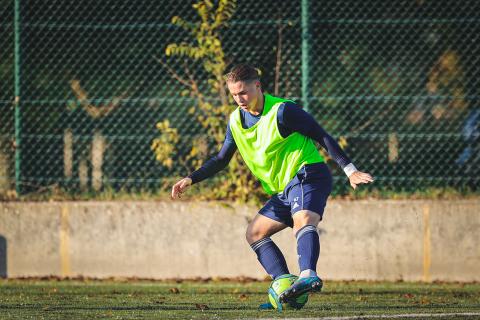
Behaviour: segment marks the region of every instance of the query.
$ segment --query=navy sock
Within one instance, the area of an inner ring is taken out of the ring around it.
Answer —
[[[274,279],[284,274],[288,274],[289,272],[285,259],[282,253],[276,244],[269,238],[265,238],[255,242],[251,244],[251,247],[255,252],[259,261],[269,275]]]
[[[312,225],[306,225],[298,231],[296,235],[297,241],[297,251],[299,258],[299,263],[300,271],[309,270],[316,271],[316,267],[320,252],[320,244],[318,232],[316,227]]]

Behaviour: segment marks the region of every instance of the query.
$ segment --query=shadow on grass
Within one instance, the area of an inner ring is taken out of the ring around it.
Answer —
[[[73,306],[69,305],[55,306],[46,306],[45,304],[13,305],[0,305],[0,310],[19,310],[68,311],[109,311],[107,310],[116,311],[203,311],[199,306],[204,304],[179,302],[175,304],[148,305],[130,306]],[[473,304],[471,305],[448,305],[435,303],[427,305],[393,305],[387,306],[379,304],[375,304],[350,306],[339,309],[335,306],[336,311],[357,313],[363,310],[371,312],[375,310],[384,311],[411,311],[412,308],[418,311],[430,311],[435,309],[444,311],[449,310],[465,310],[480,311],[480,305]],[[208,306],[205,311],[258,311],[257,305],[233,304],[226,306]],[[315,307],[311,305],[307,305],[307,309],[319,311],[330,311],[332,306],[321,306]]]
[[[49,311],[76,311],[74,310],[83,311],[204,311],[195,303],[178,303],[174,305],[159,305],[125,306],[106,306],[98,307],[94,306],[90,307],[86,306],[56,306],[34,305],[0,305],[0,310],[33,310],[40,311],[38,310]],[[256,311],[259,309],[255,306],[237,305],[233,305],[226,307],[208,307],[205,311],[230,311],[228,310],[237,311]]]
[[[413,310],[420,312],[423,311],[430,311],[435,310],[442,311],[456,311],[461,310],[480,311],[480,305],[476,304],[466,305],[447,305],[439,303],[432,303],[427,305],[416,304],[402,305],[387,305],[375,304],[361,305],[349,306],[342,308],[335,304],[335,305],[330,304],[328,305],[322,305],[317,308],[307,304],[306,309],[322,311],[333,311],[331,310],[340,311],[343,313],[356,313],[364,311],[368,311],[368,314],[374,314],[370,312],[375,310],[383,312],[394,312],[399,311],[402,313],[407,313]]]

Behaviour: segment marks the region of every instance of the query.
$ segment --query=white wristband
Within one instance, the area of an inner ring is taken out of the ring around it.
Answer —
[[[348,178],[349,176],[350,178],[350,175],[357,171],[358,171],[354,164],[353,163],[349,163],[348,165],[344,167],[344,171]]]

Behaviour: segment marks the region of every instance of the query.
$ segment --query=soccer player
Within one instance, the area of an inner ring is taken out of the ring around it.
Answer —
[[[226,84],[238,107],[231,113],[227,127],[225,140],[221,149],[217,155],[207,161],[203,166],[179,181],[172,187],[171,198],[176,200],[189,186],[212,176],[227,166],[237,148],[247,166],[260,181],[263,188],[271,197],[246,228],[246,239],[256,254],[260,263],[269,275],[274,279],[289,273],[283,254],[270,237],[274,234],[288,227],[292,228],[296,238],[300,272],[298,280],[278,297],[281,303],[286,302],[297,297],[306,292],[321,290],[322,282],[315,271],[320,251],[320,245],[317,227],[322,218],[327,199],[332,189],[332,177],[327,165],[315,146],[314,140],[320,144],[344,171],[354,189],[360,184],[373,182],[371,175],[358,170],[337,143],[317,122],[312,116],[292,101],[272,96],[263,92],[258,74],[255,68],[245,63],[234,67],[226,76]]]

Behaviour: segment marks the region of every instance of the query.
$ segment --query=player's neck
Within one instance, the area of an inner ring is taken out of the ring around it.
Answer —
[[[255,116],[257,116],[263,113],[264,103],[264,97],[263,93],[261,94],[260,94],[256,104],[253,110],[249,110],[249,114],[250,113]]]

